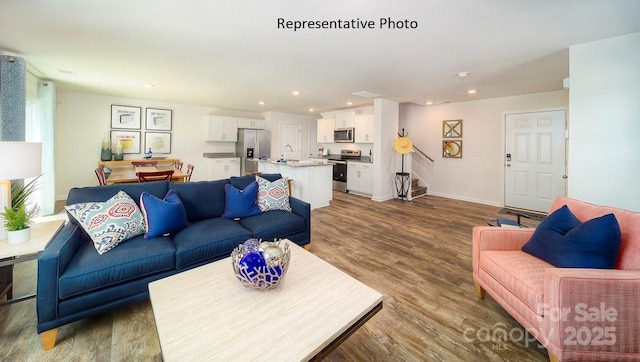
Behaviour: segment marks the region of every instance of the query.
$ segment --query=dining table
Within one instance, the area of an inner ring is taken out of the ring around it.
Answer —
[[[106,180],[106,184],[129,183],[135,183],[139,182],[136,173],[139,172],[155,172],[173,170],[174,172],[171,178],[171,182],[186,182],[189,174],[178,169],[173,166],[167,166],[140,166],[136,167],[132,166],[128,167],[114,167]]]

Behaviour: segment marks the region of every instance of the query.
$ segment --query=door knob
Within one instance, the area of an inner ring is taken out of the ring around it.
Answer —
[[[562,178],[564,179],[568,179],[568,176],[567,175],[563,175]]]
[[[506,165],[506,167],[510,167],[511,166],[508,162]]]

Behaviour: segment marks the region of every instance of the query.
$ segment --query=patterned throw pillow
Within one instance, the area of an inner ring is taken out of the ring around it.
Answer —
[[[287,179],[283,178],[271,182],[259,176],[256,176],[256,180],[259,185],[257,202],[261,212],[264,212],[272,210],[282,210],[290,212],[292,211],[290,205],[289,199]]]
[[[110,199],[105,202],[96,202],[82,203],[66,206],[65,208],[73,218],[74,217],[91,238],[97,251],[100,255],[113,248],[122,242],[145,232],[145,224],[143,216],[139,208],[130,196],[123,191],[120,191]]]

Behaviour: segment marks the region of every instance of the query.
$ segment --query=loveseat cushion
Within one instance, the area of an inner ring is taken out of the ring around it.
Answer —
[[[556,210],[541,222],[536,229],[531,238],[522,248],[523,251],[539,258],[557,267],[572,268],[589,268],[610,269],[614,267],[621,243],[621,235],[619,226],[614,214],[609,214],[588,220],[582,223],[576,218],[566,205]]]
[[[274,238],[285,238],[288,236],[305,231],[305,218],[287,211],[277,210],[272,210],[258,215],[245,218],[238,221],[243,227],[250,231],[255,238],[266,240],[271,240]]]
[[[173,238],[176,249],[176,266],[178,269],[214,258],[225,257],[229,256],[234,247],[242,243],[252,236],[250,231],[246,229],[236,221],[230,219],[216,218],[212,218],[192,223],[185,229],[175,234]]]
[[[225,208],[225,195],[224,186],[229,183],[225,178],[224,180],[192,182],[184,183],[169,183],[169,189],[176,192],[183,204],[187,214],[188,221],[193,222],[207,219],[220,217],[224,212]],[[164,197],[164,194],[159,197]]]
[[[63,299],[126,281],[167,270],[174,269],[175,264],[174,259],[175,248],[170,237],[163,237],[152,239],[144,239],[143,235],[139,235],[122,244],[103,255],[99,255],[90,243],[83,244],[78,250],[62,273],[59,279],[59,297]]]
[[[553,268],[553,265],[519,250],[517,251],[482,251],[480,254],[480,275],[486,273],[489,277],[497,282],[502,288],[506,289],[508,293],[504,293],[503,297],[508,298],[511,294],[522,301],[530,308],[532,312],[543,315],[544,310],[543,305],[544,301],[543,297],[544,287],[544,269]]]

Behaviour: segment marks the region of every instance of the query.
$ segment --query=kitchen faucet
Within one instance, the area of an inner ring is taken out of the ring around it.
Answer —
[[[285,146],[285,152],[287,151],[287,147],[289,148],[290,152],[293,152],[292,146],[288,144]]]

